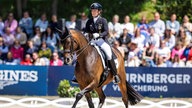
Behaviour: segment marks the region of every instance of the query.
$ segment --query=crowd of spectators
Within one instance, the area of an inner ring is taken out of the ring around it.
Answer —
[[[142,16],[140,21],[136,24],[131,23],[131,18],[127,15],[122,19],[124,22],[120,24],[118,15],[114,15],[111,21],[108,22],[109,32],[108,40],[111,45],[119,50],[124,58],[125,66],[132,67],[140,67],[138,66],[147,67],[192,67],[192,26],[187,15],[184,16],[182,22],[177,21],[177,17],[176,14],[172,14],[169,19],[165,21],[161,20],[160,15],[157,11],[154,15],[154,20],[148,23],[146,16]],[[31,18],[29,12],[25,11],[22,18],[20,20],[16,20],[13,13],[9,13],[6,19],[2,19],[0,16],[0,64],[11,65],[42,65],[61,66],[63,65],[62,54],[62,46],[60,42],[59,43],[60,38],[55,28],[58,26],[58,19],[56,15],[52,15],[49,22],[45,13],[42,14],[39,19],[35,21]],[[78,20],[76,15],[71,15],[70,20],[65,23],[67,28],[78,29],[76,30],[84,31],[86,23],[88,19],[87,15],[83,12]]]
[[[147,21],[146,16],[142,16],[140,22],[138,22],[134,27],[134,24],[130,22],[130,20],[129,16],[125,16],[124,19],[124,23],[119,23],[119,16],[115,14],[111,22],[108,23],[110,36],[109,37],[109,42],[113,45],[118,49],[119,49],[123,56],[125,61],[125,66],[132,67],[140,67],[138,66],[147,67],[191,67],[192,65],[192,40],[191,42],[192,33],[191,35],[192,29],[192,23],[190,23],[189,18],[186,14],[184,17],[182,22],[177,21],[177,17],[176,14],[172,14],[169,19],[164,21],[160,19],[160,15],[158,12],[154,13],[154,19],[150,22]]]

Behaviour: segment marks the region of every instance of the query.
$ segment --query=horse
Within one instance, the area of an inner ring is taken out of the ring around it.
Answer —
[[[111,72],[109,72],[109,74],[103,84],[99,86],[100,78],[104,70],[104,67],[103,67],[101,58],[96,49],[92,46],[88,40],[80,31],[74,29],[70,29],[68,30],[65,26],[64,30],[60,30],[60,40],[63,47],[63,49],[64,63],[67,64],[71,63],[74,54],[76,54],[77,59],[75,69],[75,75],[79,85],[79,87],[81,90],[80,92],[76,94],[75,102],[73,104],[72,108],[76,108],[76,106],[79,100],[85,95],[89,108],[95,108],[91,98],[90,91],[95,90],[97,93],[99,97],[99,103],[98,108],[102,108],[103,105],[106,97],[102,89],[103,86],[113,81],[113,76]],[[121,54],[117,49],[113,48],[112,49],[117,57],[118,58],[119,66],[117,69],[117,74],[119,75],[120,79],[120,83],[118,83],[122,96],[122,100],[125,106],[125,108],[128,108],[128,104],[134,105],[140,102],[143,97],[136,91],[134,90],[130,84],[126,80],[126,73],[124,65],[124,60]]]

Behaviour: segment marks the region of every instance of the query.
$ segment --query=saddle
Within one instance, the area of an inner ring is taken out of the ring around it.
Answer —
[[[97,87],[100,87],[106,80],[109,74],[110,68],[112,67],[109,67],[108,62],[106,55],[102,49],[98,46],[95,44],[91,44],[97,51],[99,54],[101,58],[103,67],[104,67],[104,70],[101,75],[100,78],[99,86]],[[115,61],[116,65],[117,68],[118,66],[117,57],[113,51],[112,49],[112,57]]]

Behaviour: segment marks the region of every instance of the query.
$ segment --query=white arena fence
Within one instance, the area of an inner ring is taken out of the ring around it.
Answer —
[[[72,105],[75,99],[73,98],[62,98],[51,100],[43,98],[34,97],[30,98],[17,99],[13,99],[4,97],[0,97],[0,108],[10,108],[18,106],[18,108],[40,108],[44,107],[55,108],[71,108]],[[163,100],[158,102],[154,102],[149,100],[142,100],[138,105],[134,106],[130,106],[130,108],[192,108],[192,103],[186,101],[180,100]],[[110,99],[106,99],[105,103],[103,107],[104,108],[124,108],[124,103],[116,100]],[[77,108],[86,108],[87,106],[87,101],[85,100],[80,100],[77,106]],[[93,101],[95,105],[98,105],[99,101],[99,99],[98,98],[94,98]]]

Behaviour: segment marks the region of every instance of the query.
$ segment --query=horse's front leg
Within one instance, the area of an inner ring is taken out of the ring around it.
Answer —
[[[84,93],[88,93],[93,90],[96,86],[96,85],[95,81],[92,81],[89,85],[85,87],[82,91],[76,94],[76,99],[72,107],[72,108],[76,108],[76,106],[78,102],[83,96],[84,95],[86,94]],[[89,108],[94,108],[93,102],[92,105],[91,103],[87,103],[89,104]],[[88,100],[88,102],[92,102],[93,101]]]

